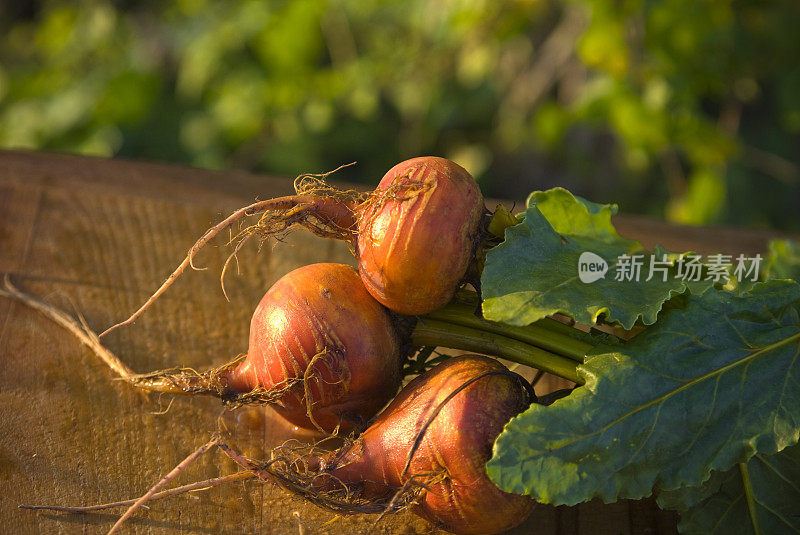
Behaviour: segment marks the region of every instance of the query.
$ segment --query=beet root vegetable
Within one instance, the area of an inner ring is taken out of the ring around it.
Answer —
[[[457,533],[496,533],[510,528],[524,520],[535,505],[529,497],[505,493],[490,481],[485,471],[485,464],[490,459],[494,441],[508,421],[529,406],[532,397],[516,378],[503,373],[485,376],[469,385],[444,404],[437,415],[432,412],[461,386],[489,372],[506,370],[499,362],[483,357],[458,357],[447,361],[409,383],[398,395],[370,428],[349,447],[335,457],[327,468],[337,478],[347,481],[373,481],[397,488],[420,476],[428,487],[415,512],[448,530]],[[373,484],[368,493],[386,492],[381,484]],[[430,424],[426,430],[419,427],[430,418]],[[415,443],[423,432],[421,442]]]
[[[421,157],[402,162],[388,171],[376,188],[372,202],[368,202],[359,216],[357,247],[360,275],[369,292],[380,302],[392,310],[407,315],[424,314],[445,305],[451,298],[466,272],[481,238],[480,225],[485,209],[482,196],[476,182],[465,169],[444,158]]]
[[[338,512],[390,512],[410,504],[414,512],[449,531],[462,534],[489,534],[501,532],[522,522],[533,509],[535,502],[528,496],[505,493],[494,485],[485,473],[485,464],[491,458],[493,443],[507,422],[530,405],[535,398],[529,383],[493,359],[476,356],[451,358],[411,381],[383,411],[364,433],[338,450],[327,454],[295,457],[278,452],[261,471],[261,477],[278,481],[316,503]],[[254,468],[245,461],[238,460],[249,469]]]
[[[248,352],[246,358],[211,371],[199,373],[189,369],[161,371],[127,378],[136,385],[150,390],[174,393],[213,395],[233,404],[256,403],[273,403],[278,412],[295,425],[330,432],[340,425],[345,428],[363,425],[385,405],[400,386],[401,363],[398,337],[390,314],[366,291],[356,270],[344,264],[321,263],[301,267],[285,275],[269,289],[257,307],[251,321]]]
[[[249,216],[262,214],[258,223],[245,229],[233,240],[238,242],[228,262],[251,236],[257,235],[262,239],[280,236],[297,224],[320,236],[348,241],[358,256],[360,274],[369,292],[389,309],[407,315],[423,314],[446,304],[464,277],[482,235],[482,217],[486,210],[477,184],[467,171],[451,161],[436,157],[419,157],[399,163],[386,174],[375,191],[370,194],[339,190],[329,186],[323,180],[326,175],[301,175],[295,183],[297,195],[256,202],[238,210],[206,232],[192,247],[183,261],[147,301],[127,319],[101,333],[101,337],[116,328],[133,323],[192,263],[197,252],[223,230]]]
[[[262,391],[272,391],[293,383],[277,401],[276,409],[296,425],[309,428],[313,420],[326,430],[333,429],[339,422],[364,423],[382,408],[399,387],[400,377],[399,345],[392,321],[385,309],[367,293],[357,273],[352,267],[340,264],[322,263],[298,268],[275,283],[259,303],[252,318],[247,358],[237,366],[224,373],[222,379],[229,391],[244,394]]]

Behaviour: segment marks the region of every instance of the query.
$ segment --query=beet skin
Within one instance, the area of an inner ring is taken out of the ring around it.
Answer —
[[[343,481],[364,482],[366,496],[389,496],[415,475],[436,474],[442,477],[426,475],[420,481],[428,486],[415,512],[447,530],[461,534],[493,534],[512,528],[526,519],[536,503],[530,497],[502,492],[492,483],[485,471],[485,465],[491,456],[494,441],[511,418],[527,408],[532,399],[517,378],[505,374],[485,376],[475,381],[447,402],[428,428],[412,459],[407,473],[403,473],[409,453],[420,430],[436,408],[448,395],[471,379],[490,371],[505,371],[503,364],[485,357],[467,356],[450,359],[410,382],[362,435],[343,451],[336,452],[322,469]]]
[[[308,378],[305,385],[301,382],[286,390],[277,402],[276,409],[291,422],[302,427],[310,428],[314,426],[308,416],[305,392],[309,392],[313,419],[329,432],[341,421],[344,427],[366,423],[396,392],[400,383],[400,362],[397,336],[389,314],[365,289],[355,269],[343,264],[321,263],[301,267],[284,276],[271,287],[258,305],[252,318],[247,358],[225,378],[230,389],[237,392],[250,392],[259,387],[268,390],[275,389],[304,376]]]
[[[387,172],[372,195],[372,199],[359,215],[357,247],[360,274],[368,291],[386,307],[401,314],[414,315],[427,313],[446,304],[452,297],[468,268],[480,238],[479,229],[485,209],[482,196],[476,182],[466,170],[451,161],[436,157],[419,157],[399,163]]]

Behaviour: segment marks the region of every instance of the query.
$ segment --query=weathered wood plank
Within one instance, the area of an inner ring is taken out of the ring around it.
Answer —
[[[67,515],[34,513],[15,509],[19,503],[88,504],[140,495],[219,427],[220,416],[230,431],[232,442],[252,457],[262,457],[288,431],[256,411],[225,412],[216,400],[177,398],[173,401],[139,393],[113,379],[107,368],[58,327],[20,305],[0,299],[0,526],[14,526],[16,533],[105,532],[117,517],[113,514]],[[93,327],[102,328],[132,312],[180,261],[187,248],[211,224],[258,194],[260,198],[291,193],[291,181],[242,173],[221,173],[168,165],[81,158],[76,156],[0,152],[0,271],[12,273],[29,290],[65,308],[79,310]],[[112,333],[105,342],[137,372],[179,365],[201,367],[224,362],[246,349],[250,313],[268,286],[293,268],[315,261],[354,261],[344,245],[297,232],[287,244],[246,247],[240,255],[241,274],[226,278],[231,303],[224,301],[217,277],[228,252],[221,238],[196,258],[207,271],[187,272],[159,302],[133,326]],[[130,521],[128,533],[299,533],[297,515],[312,533],[356,533],[370,531],[372,519],[360,517],[342,519],[323,527],[332,517],[268,483],[245,482],[156,503]],[[569,534],[608,533],[674,533],[676,515],[659,511],[651,500],[603,505],[597,501],[570,508],[542,506],[515,533]],[[671,249],[751,253],[763,250],[771,233],[722,229],[705,230],[674,226],[639,218],[617,218],[622,233],[650,244],[657,242]],[[181,483],[231,473],[236,467],[217,453],[209,453],[181,477]],[[408,513],[377,525],[378,533],[429,533],[430,525]]]

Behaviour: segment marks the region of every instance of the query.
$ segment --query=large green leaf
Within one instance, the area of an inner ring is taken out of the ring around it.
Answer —
[[[679,510],[681,515],[679,528],[682,533],[741,535],[800,533],[800,446],[795,445],[771,456],[755,455],[749,462],[740,464],[726,472],[714,472],[709,480],[699,487],[685,488],[659,493],[658,502],[662,508]]]
[[[575,504],[597,496],[607,501],[648,496],[655,484],[664,489],[698,485],[707,479],[711,470],[729,470],[735,463],[747,461],[754,453],[771,454],[797,442],[800,425],[800,285],[790,281],[773,281],[759,284],[742,297],[717,289],[687,298],[685,307],[666,310],[659,322],[623,346],[593,356],[578,370],[587,383],[550,407],[534,406],[511,421],[495,443],[494,455],[486,467],[493,481],[505,491],[531,494],[539,501],[557,504]]]
[[[645,324],[653,324],[664,302],[689,288],[694,292],[702,292],[713,284],[713,280],[690,283],[678,277],[674,266],[666,274],[656,270],[650,273],[651,256],[637,241],[621,238],[609,220],[616,210],[615,206],[594,204],[576,197],[564,189],[557,188],[543,192],[535,192],[529,197],[523,222],[506,230],[505,241],[488,252],[482,277],[483,313],[487,319],[518,325],[526,325],[553,313],[564,313],[583,323],[593,324],[599,315],[605,314],[608,321],[618,321],[624,328],[631,328],[640,317]],[[608,264],[608,270],[603,278],[590,282],[582,282],[578,275],[578,266],[584,253],[591,253]],[[627,272],[632,280],[620,277],[625,264],[620,255],[641,255],[640,275],[636,278],[631,270]],[[660,248],[655,251],[655,258],[660,261],[667,252]],[[671,264],[679,256],[670,254]]]

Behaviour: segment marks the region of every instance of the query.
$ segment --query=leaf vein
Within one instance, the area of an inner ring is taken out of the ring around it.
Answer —
[[[654,405],[662,403],[674,395],[695,385],[709,378],[722,374],[742,364],[746,364],[763,355],[796,341],[800,340],[800,332],[784,339],[762,347],[742,358],[698,377],[675,389],[665,393],[650,401],[620,416],[608,424],[590,433],[584,434],[548,450],[550,452],[566,447],[572,444],[605,432],[609,429],[633,415]],[[546,452],[539,452],[536,454],[527,456],[526,460],[530,460]]]

